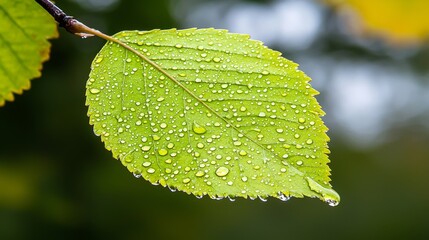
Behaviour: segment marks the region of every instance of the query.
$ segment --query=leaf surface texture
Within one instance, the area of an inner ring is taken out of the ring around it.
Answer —
[[[280,53],[267,48],[261,42],[252,40],[246,35],[228,33],[224,30],[208,29],[195,29],[173,30],[125,31],[113,36],[135,50],[137,54],[113,42],[108,42],[94,59],[87,87],[88,114],[95,133],[100,136],[107,149],[133,173],[151,182],[199,196],[208,195],[212,198],[237,197],[264,199],[271,196],[284,200],[294,197],[318,197],[334,206],[339,202],[339,195],[331,189],[328,164],[327,129],[321,119],[323,111],[314,97],[317,93],[309,84],[310,78],[297,69],[298,65],[282,57]]]

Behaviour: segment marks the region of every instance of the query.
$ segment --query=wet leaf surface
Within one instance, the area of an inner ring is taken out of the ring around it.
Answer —
[[[247,35],[231,34],[224,30],[198,29],[173,30],[133,31],[124,31],[113,36],[137,51],[140,56],[113,42],[108,42],[94,59],[87,87],[88,114],[95,133],[100,136],[106,147],[130,172],[151,182],[200,197],[206,195],[214,199],[240,197],[265,199],[270,196],[286,201],[291,197],[317,197],[333,206],[339,203],[339,196],[330,186],[326,128],[321,119],[323,112],[314,97],[317,93],[309,84],[310,78],[297,69],[297,64],[281,57],[280,53],[269,49],[258,41],[250,40]]]

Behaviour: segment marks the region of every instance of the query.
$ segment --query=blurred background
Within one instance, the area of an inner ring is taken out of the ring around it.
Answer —
[[[332,184],[342,197],[340,205],[334,208],[316,199],[292,199],[285,203],[272,198],[267,202],[238,199],[234,202],[223,200],[198,199],[181,192],[172,193],[167,189],[136,178],[113,158],[93,132],[86,115],[85,98],[85,85],[92,59],[105,42],[97,38],[80,39],[60,29],[60,39],[53,40],[51,60],[44,64],[43,77],[32,81],[32,88],[0,110],[0,239],[158,239],[429,239],[429,173],[429,18],[425,15],[429,6],[427,0],[330,0],[326,1],[308,0],[232,0],[168,0],[146,1],[116,0],[57,0],[57,4],[65,11],[88,25],[111,35],[122,30],[166,28],[211,27],[228,29],[232,32],[247,33],[296,62],[313,79],[312,86],[322,93],[317,97],[327,114],[324,119],[329,128],[331,156]]]

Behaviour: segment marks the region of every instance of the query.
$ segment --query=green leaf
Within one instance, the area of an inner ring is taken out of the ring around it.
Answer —
[[[30,80],[41,76],[42,63],[49,59],[50,43],[46,40],[58,36],[57,29],[55,22],[49,14],[34,1],[26,0],[0,0],[0,92],[0,106],[4,105],[6,101],[14,101],[14,93],[20,94],[25,90],[30,89]]]
[[[250,40],[247,35],[231,34],[224,30],[206,29],[156,30],[146,32],[126,31],[118,33],[113,37],[126,45],[108,42],[94,59],[87,87],[88,114],[96,135],[100,135],[107,149],[133,173],[153,183],[201,196],[208,195],[212,198],[237,197],[264,199],[271,196],[284,200],[294,197],[317,197],[333,206],[339,203],[339,195],[331,189],[327,153],[327,130],[320,117],[324,114],[314,97],[317,93],[309,84],[310,78],[297,69],[297,64],[283,58],[280,53],[266,48],[261,42]]]

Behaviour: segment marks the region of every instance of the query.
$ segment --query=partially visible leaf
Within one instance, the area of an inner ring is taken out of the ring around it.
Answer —
[[[25,90],[30,89],[30,80],[41,76],[42,63],[49,59],[50,43],[46,40],[58,36],[56,24],[52,17],[34,1],[24,0],[0,0],[0,83],[0,106],[4,105],[6,100],[13,101],[15,93],[21,94]]]
[[[426,41],[429,37],[429,18],[427,14],[429,7],[429,1],[425,0],[379,0],[375,1],[363,0],[323,0],[329,3],[344,7],[349,14],[350,9],[354,11],[358,17],[365,33],[374,34],[385,37],[390,42],[397,44],[403,44]],[[352,22],[351,23],[356,24],[356,22]],[[356,29],[356,25],[355,27],[351,29]]]
[[[294,197],[317,197],[335,206],[339,201],[339,195],[331,189],[327,153],[327,130],[320,117],[324,114],[314,97],[317,93],[309,84],[310,79],[302,72],[297,69],[297,64],[283,58],[280,53],[266,48],[261,42],[250,40],[247,35],[231,34],[224,30],[206,29],[135,31],[124,31],[113,36],[136,51],[132,52],[113,42],[108,42],[94,59],[87,87],[88,114],[95,133],[100,136],[107,149],[137,176],[141,176],[154,184],[158,184],[199,196],[208,195],[212,198],[235,197],[264,198],[271,196],[284,200]]]

